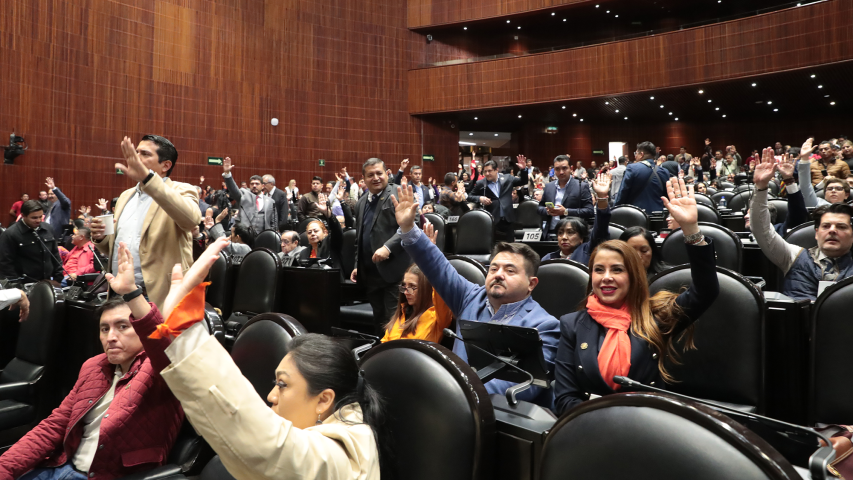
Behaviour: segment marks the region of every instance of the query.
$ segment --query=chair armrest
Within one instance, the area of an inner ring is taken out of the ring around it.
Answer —
[[[33,399],[33,384],[26,382],[14,382],[0,385],[0,400],[13,400],[24,403],[32,403]]]
[[[119,480],[173,480],[185,478],[182,473],[181,469],[178,465],[172,464],[167,464],[145,472],[140,472],[123,477]]]

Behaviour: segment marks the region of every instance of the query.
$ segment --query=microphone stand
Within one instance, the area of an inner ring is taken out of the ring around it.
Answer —
[[[98,263],[100,267],[102,272],[106,272],[106,269],[100,259],[98,254],[95,251],[92,244],[90,242],[89,244],[89,248],[92,252],[94,257]]]
[[[63,273],[67,275],[67,271],[65,270],[61,261],[53,255],[53,253],[48,249],[46,245],[43,241],[38,234],[37,230],[32,230],[33,234],[37,239],[42,247],[49,255],[53,260],[57,262],[58,265],[61,269]]]

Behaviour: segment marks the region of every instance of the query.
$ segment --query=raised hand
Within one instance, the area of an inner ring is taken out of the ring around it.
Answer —
[[[464,185],[465,184],[459,183],[457,189],[457,190],[454,194],[454,200],[457,202],[462,202],[466,200],[467,198],[466,191]]]
[[[327,199],[325,195],[321,193],[319,194],[318,195],[318,208],[321,212],[326,213],[328,209],[327,204]]]
[[[135,291],[137,287],[135,283],[133,258],[125,242],[120,242],[118,256],[118,274],[114,276],[112,273],[107,273],[105,276],[109,283],[111,289],[117,294],[122,295]]]
[[[813,144],[815,138],[808,138],[804,143],[801,148],[799,159],[809,159],[810,155],[811,155],[815,148]]]
[[[81,206],[79,210],[80,213],[85,216],[87,212],[87,210],[85,206]]]
[[[49,190],[53,190],[55,187],[54,179],[51,177],[47,177],[45,183],[45,184]]]
[[[781,173],[783,180],[790,180],[793,178],[794,170],[794,163],[792,159],[791,160],[791,155],[786,153],[782,155],[782,161],[778,165],[778,171]]]
[[[432,177],[430,177],[429,176],[427,184],[428,183],[430,185],[435,185],[435,184]]]
[[[518,155],[517,158],[517,162],[519,169],[523,170],[527,168],[527,161],[526,156],[522,155]]]
[[[211,230],[215,225],[215,220],[211,217],[205,217],[204,220],[204,225],[206,230]],[[227,209],[226,212],[227,214]]]
[[[409,159],[407,158],[401,162],[400,170],[404,172],[409,163]]]
[[[226,237],[221,237],[212,243],[208,247],[193,264],[191,268],[184,274],[182,270],[181,264],[176,264],[173,268],[171,278],[171,287],[163,305],[163,317],[168,319],[170,314],[181,300],[207,277],[208,272],[214,263],[219,257],[220,252],[230,243],[230,239]]]
[[[108,209],[108,205],[106,199],[100,198],[98,201],[97,206],[100,210],[105,211],[109,210]]]
[[[698,230],[698,213],[692,185],[686,187],[683,179],[671,178],[667,183],[667,193],[668,197],[661,197],[665,207],[673,218],[681,225],[685,235],[689,235]],[[692,227],[689,232],[686,226],[695,227],[695,231]]]
[[[145,179],[149,173],[149,169],[145,167],[129,137],[125,136],[120,146],[126,165],[121,163],[116,163],[115,168],[119,170],[133,180],[139,182]]]
[[[228,209],[222,209],[222,210],[217,216],[215,220],[217,224],[225,220],[228,216]]]
[[[774,155],[774,150],[769,147],[762,150],[762,157],[758,165],[756,165],[753,175],[753,180],[757,189],[763,189],[768,187],[769,182],[772,178],[778,167]]]
[[[199,185],[202,185],[204,182],[205,177],[204,176],[200,176]]]
[[[436,230],[434,225],[428,222],[424,225],[424,232],[433,244],[435,245],[436,243],[438,233]]]
[[[611,174],[600,174],[594,179],[592,187],[598,199],[607,199],[610,191],[611,179]]]
[[[223,171],[226,173],[230,173],[232,169],[234,166],[230,157],[226,157],[224,160],[223,165]]]
[[[413,190],[411,186],[404,187],[397,187],[397,197],[392,197],[392,202],[395,208],[395,214],[397,222],[403,233],[410,231],[413,227],[418,209],[418,205],[413,194]]]

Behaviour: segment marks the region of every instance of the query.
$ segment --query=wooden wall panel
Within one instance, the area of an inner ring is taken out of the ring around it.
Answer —
[[[409,111],[414,114],[461,111],[477,108],[531,104],[601,96],[703,83],[836,62],[853,58],[853,23],[837,20],[853,17],[853,0],[834,0],[734,21],[638,39],[547,53],[474,63],[413,69],[409,73]],[[818,34],[813,27],[818,24],[825,27]]]
[[[586,3],[593,3],[593,0],[408,0],[407,7],[408,27],[414,29],[426,27],[478,20],[530,12],[543,9]]]
[[[237,180],[247,180],[251,174],[273,173],[282,187],[292,177],[304,190],[313,174],[329,177],[342,166],[357,174],[364,159],[377,156],[396,166],[402,158],[419,159],[422,151],[437,156],[438,162],[424,166],[427,177],[455,169],[458,133],[407,114],[407,71],[422,60],[423,38],[405,28],[405,6],[396,0],[25,0],[4,0],[0,15],[0,140],[14,130],[28,140],[31,149],[13,165],[0,165],[0,206],[6,211],[24,190],[34,197],[50,175],[71,199],[75,208],[118,195],[132,183],[125,177],[115,175],[113,165],[120,157],[119,143],[125,134],[138,141],[144,133],[157,133],[173,140],[180,154],[173,178],[195,184],[203,174],[207,184],[218,186],[221,168],[206,165],[207,156],[232,156]],[[274,116],[281,121],[276,128],[269,124]],[[320,158],[327,160],[325,168],[317,166]],[[10,218],[3,213],[0,222],[7,224]]]

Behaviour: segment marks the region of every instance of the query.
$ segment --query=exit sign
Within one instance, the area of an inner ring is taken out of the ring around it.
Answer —
[[[435,161],[434,155],[423,155],[422,158],[422,160],[426,162],[426,161],[433,162]]]
[[[325,166],[325,160],[323,159],[319,159],[319,166]]]
[[[592,154],[593,153],[595,155],[604,155],[604,151],[602,150],[593,150]]]
[[[208,157],[207,159],[208,165],[215,165],[222,166],[223,164],[223,158],[219,157]]]

